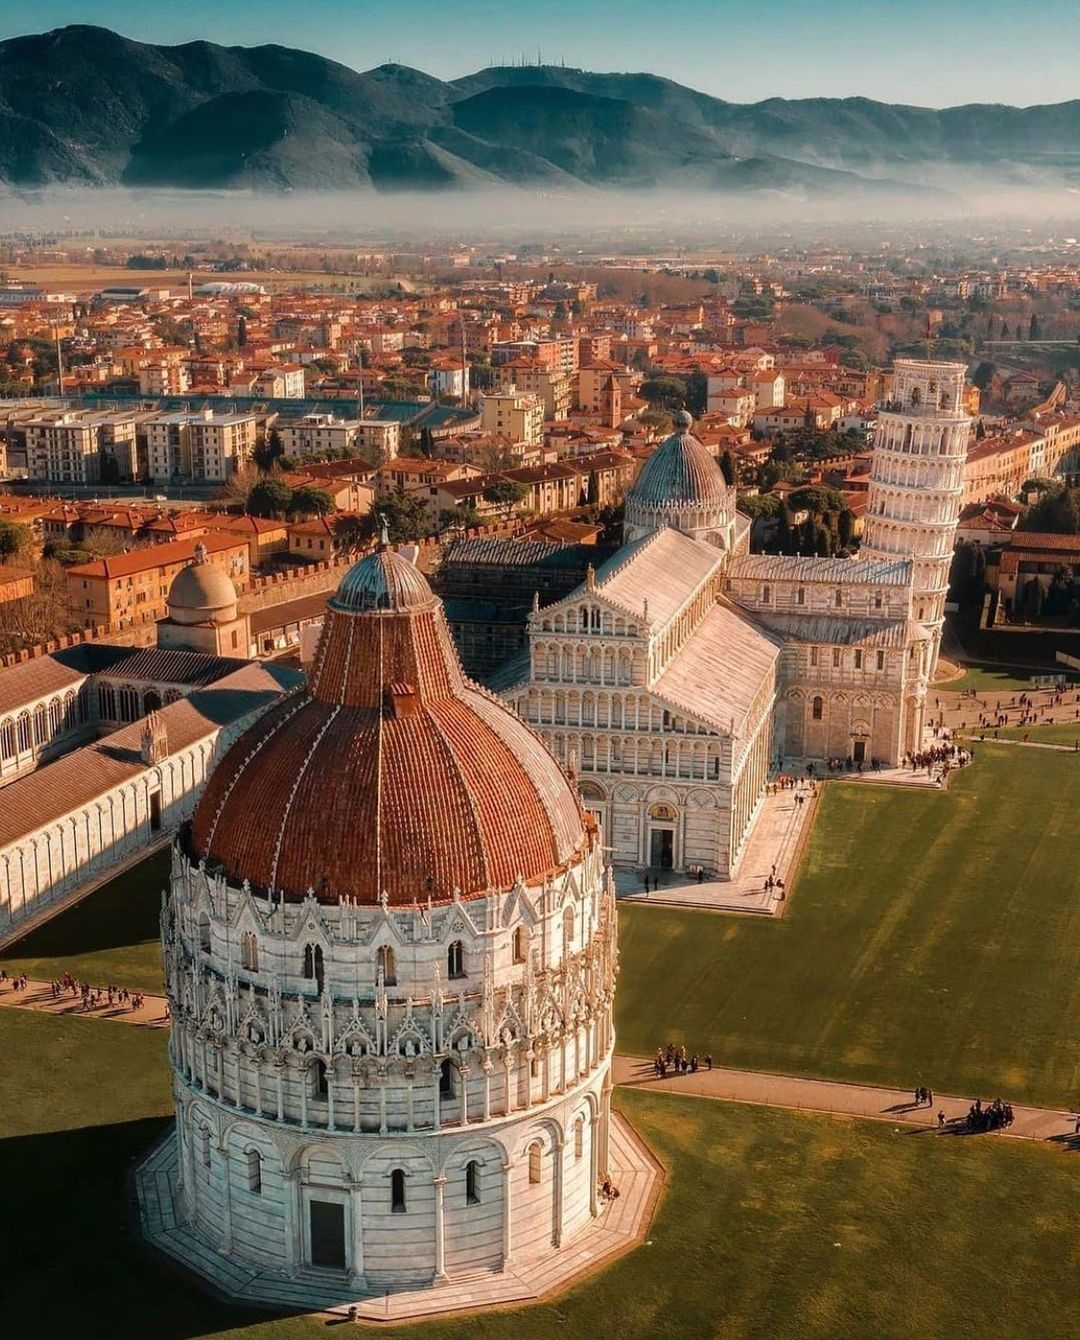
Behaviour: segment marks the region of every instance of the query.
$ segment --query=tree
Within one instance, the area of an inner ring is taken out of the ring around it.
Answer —
[[[812,557],[817,555],[817,524],[812,516],[807,516],[801,528],[801,537],[799,552],[802,556]]]
[[[639,412],[638,421],[647,427],[652,428],[655,433],[660,436],[666,436],[670,434],[673,428],[673,421],[670,415],[661,409],[650,408]]]
[[[1076,534],[1080,533],[1080,489],[1069,489],[1063,486],[1057,486],[1041,494],[1038,500],[1025,512],[1018,527],[1025,531]]]
[[[433,527],[424,499],[417,494],[407,492],[400,487],[379,502],[376,508],[378,526],[378,516],[385,520],[390,541],[394,543],[410,542],[424,538],[432,532]]]
[[[31,533],[28,527],[22,524],[0,518],[0,559],[7,559],[28,551],[31,545]]]
[[[720,469],[726,483],[730,486],[734,486],[736,482],[736,475],[734,462],[730,450],[725,450],[722,455],[720,461]]]
[[[640,394],[653,408],[678,409],[685,405],[687,398],[687,382],[681,378],[667,375],[658,375],[650,377],[643,381],[640,387]]]
[[[527,489],[519,481],[506,479],[496,481],[483,490],[483,499],[504,509],[504,519],[508,519],[512,513],[521,503],[527,495]]]
[[[854,534],[854,514],[849,508],[845,507],[840,510],[837,520],[837,537],[840,547],[846,549],[851,545]]]
[[[793,545],[794,541],[793,525],[790,510],[785,502],[781,501],[778,512],[776,537],[778,552],[786,555],[794,553]]]
[[[819,524],[816,528],[815,533],[816,555],[825,558],[829,557],[832,551],[833,545],[831,533],[824,525]]]
[[[293,491],[283,480],[272,475],[261,479],[252,487],[248,495],[246,509],[251,515],[267,518],[283,519],[290,513],[293,497]]]
[[[439,514],[439,530],[443,530],[475,528],[481,524],[481,518],[474,508],[462,504],[451,508],[441,510]]]
[[[1029,324],[1028,338],[1032,341],[1041,339],[1041,329],[1037,314],[1032,313]]]
[[[237,341],[238,347],[242,347],[248,343],[247,325],[245,317],[242,315],[238,317],[237,326]]]
[[[292,492],[289,511],[292,516],[325,516],[337,509],[336,505],[330,493],[324,489],[309,485],[305,485]]]

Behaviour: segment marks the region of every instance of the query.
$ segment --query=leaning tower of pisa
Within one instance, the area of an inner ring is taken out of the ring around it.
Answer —
[[[913,559],[913,616],[926,626],[932,637],[928,672],[932,679],[941,642],[948,577],[963,489],[963,471],[973,424],[963,404],[965,364],[898,359],[895,365],[892,397],[880,407],[873,452],[862,557]]]

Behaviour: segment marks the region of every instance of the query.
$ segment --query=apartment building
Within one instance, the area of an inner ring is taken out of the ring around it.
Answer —
[[[482,431],[505,437],[511,442],[539,446],[543,441],[544,403],[538,395],[518,391],[515,387],[483,394],[480,402]]]
[[[255,414],[232,413],[216,414],[209,408],[200,414],[178,413],[159,415],[147,423],[147,474],[151,481],[164,483],[174,479],[189,479],[196,482],[223,483],[250,461],[256,443],[258,420]]]

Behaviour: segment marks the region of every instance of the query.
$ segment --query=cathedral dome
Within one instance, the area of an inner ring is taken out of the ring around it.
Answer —
[[[689,412],[682,411],[675,416],[676,431],[663,442],[647,460],[627,497],[646,508],[677,508],[689,506],[710,507],[725,504],[727,496],[727,485],[714,458],[690,431],[693,421]]]
[[[219,565],[208,562],[205,549],[200,545],[196,547],[194,562],[179,572],[173,581],[167,597],[168,616],[174,623],[185,624],[226,623],[237,618],[238,598],[234,584],[226,571]]]
[[[734,490],[728,486],[715,459],[691,432],[692,416],[685,410],[675,416],[676,431],[663,442],[646,461],[625,499],[624,539],[633,541],[663,527],[668,526],[730,550],[734,541]]]
[[[570,863],[586,844],[582,811],[574,789],[547,748],[512,711],[464,677],[441,606],[422,575],[402,557],[384,549],[365,557],[348,571],[331,601],[307,686],[269,711],[233,745],[211,775],[190,827],[192,852],[236,881],[295,900],[312,890],[320,901],[398,904],[443,902],[543,878]]]

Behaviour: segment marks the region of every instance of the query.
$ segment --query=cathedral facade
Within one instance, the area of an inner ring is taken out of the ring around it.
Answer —
[[[601,822],[616,864],[680,870],[694,865],[721,879],[735,876],[772,771],[832,759],[893,765],[922,745],[926,692],[936,665],[971,420],[962,411],[965,365],[898,361],[892,400],[881,409],[872,465],[866,542],[856,558],[809,558],[749,554],[748,527],[714,460],[690,432],[689,414],[647,462],[625,501],[625,546],[562,600],[532,613],[527,662],[499,688],[563,763],[580,773],[582,795]]]

